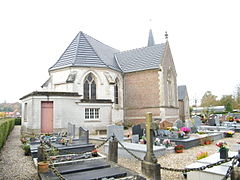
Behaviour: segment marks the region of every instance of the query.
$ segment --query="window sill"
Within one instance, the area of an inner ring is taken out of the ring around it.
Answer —
[[[90,119],[86,120],[85,118],[84,122],[102,122],[100,120],[96,119]]]

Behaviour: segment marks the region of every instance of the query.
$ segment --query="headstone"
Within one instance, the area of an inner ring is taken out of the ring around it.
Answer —
[[[210,117],[208,120],[208,125],[211,126],[215,126],[215,118],[214,117]]]
[[[184,125],[182,120],[176,120],[175,123],[176,123],[176,127],[179,129],[183,127]]]
[[[107,138],[108,138],[114,134],[119,141],[123,141],[124,137],[124,130],[123,126],[112,125],[108,125],[107,128]]]
[[[191,133],[197,133],[198,130],[196,126],[194,126],[189,129],[191,129]]]
[[[215,118],[215,122],[216,126],[220,126],[220,121],[219,116],[216,116]]]
[[[201,126],[202,122],[199,116],[195,116],[193,117],[194,123],[197,128]]]
[[[81,144],[89,144],[89,131],[81,127],[79,127],[79,140]]]
[[[139,124],[140,125],[136,125],[132,127],[132,135],[138,135],[140,139],[141,137],[142,139],[143,134],[143,130],[141,125]]]
[[[132,143],[139,143],[139,135],[137,134],[133,135],[132,136]]]
[[[75,124],[68,123],[68,133],[67,131],[68,136],[73,136],[74,139],[75,137]]]
[[[186,127],[190,128],[190,130],[192,126],[193,128],[193,124],[192,120],[186,120],[185,123]]]

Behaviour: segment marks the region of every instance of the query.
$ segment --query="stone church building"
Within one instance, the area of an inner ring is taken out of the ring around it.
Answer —
[[[106,129],[106,125],[113,124],[117,122],[129,121],[135,124],[145,121],[145,112],[153,112],[153,118],[162,121],[167,120],[171,122],[179,119],[179,108],[176,76],[177,74],[166,33],[166,42],[159,44],[155,44],[151,29],[149,33],[148,44],[146,47],[124,51],[120,51],[105,44],[82,32],[79,32],[55,64],[49,68],[49,78],[42,86],[41,91],[35,91],[22,97],[22,129],[26,131],[42,132],[43,133],[66,129],[69,122],[79,126],[84,127],[92,132],[96,130]]]

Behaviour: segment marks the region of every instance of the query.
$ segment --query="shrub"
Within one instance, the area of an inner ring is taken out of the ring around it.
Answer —
[[[12,130],[14,126],[15,122],[15,119],[2,119],[0,122],[0,149],[2,148],[8,136]]]

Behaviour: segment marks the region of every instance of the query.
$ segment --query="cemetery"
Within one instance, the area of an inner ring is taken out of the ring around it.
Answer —
[[[97,135],[90,135],[90,132],[82,127],[77,127],[73,124],[69,123],[66,131],[49,134],[38,134],[22,137],[21,140],[25,147],[29,147],[29,151],[40,179],[80,179],[87,179],[108,178],[121,179],[128,178],[143,179],[150,176],[145,168],[145,160],[151,164],[151,169],[155,169],[153,174],[155,179],[160,175],[155,172],[161,172],[166,178],[167,168],[178,169],[182,167],[182,174],[179,170],[177,177],[184,176],[188,179],[194,180],[207,179],[220,179],[226,175],[228,169],[232,167],[232,163],[236,163],[234,159],[240,148],[240,142],[232,142],[231,147],[228,147],[225,154],[218,151],[208,150],[217,143],[216,149],[220,140],[225,138],[223,145],[225,148],[225,141],[227,137],[230,141],[235,136],[240,137],[236,130],[239,125],[232,122],[226,122],[216,125],[216,122],[210,126],[202,123],[198,117],[193,117],[193,119],[184,121],[178,120],[171,126],[162,128],[158,123],[153,120],[150,127],[150,133],[147,123],[136,124],[126,130],[123,126],[111,124],[107,126],[107,134]],[[178,158],[191,158],[195,154],[185,154],[190,150],[197,147],[202,147],[203,151],[198,152],[199,156],[194,160],[187,161],[179,165]],[[131,163],[141,162],[141,170],[133,169]],[[130,166],[122,163],[122,159],[129,160]],[[165,159],[174,159],[174,163],[170,161],[166,162]],[[157,160],[162,167],[158,167]],[[201,171],[195,170],[204,167]],[[148,145],[152,141],[152,147]],[[210,169],[206,166],[213,166]],[[120,164],[118,162],[119,158]]]

